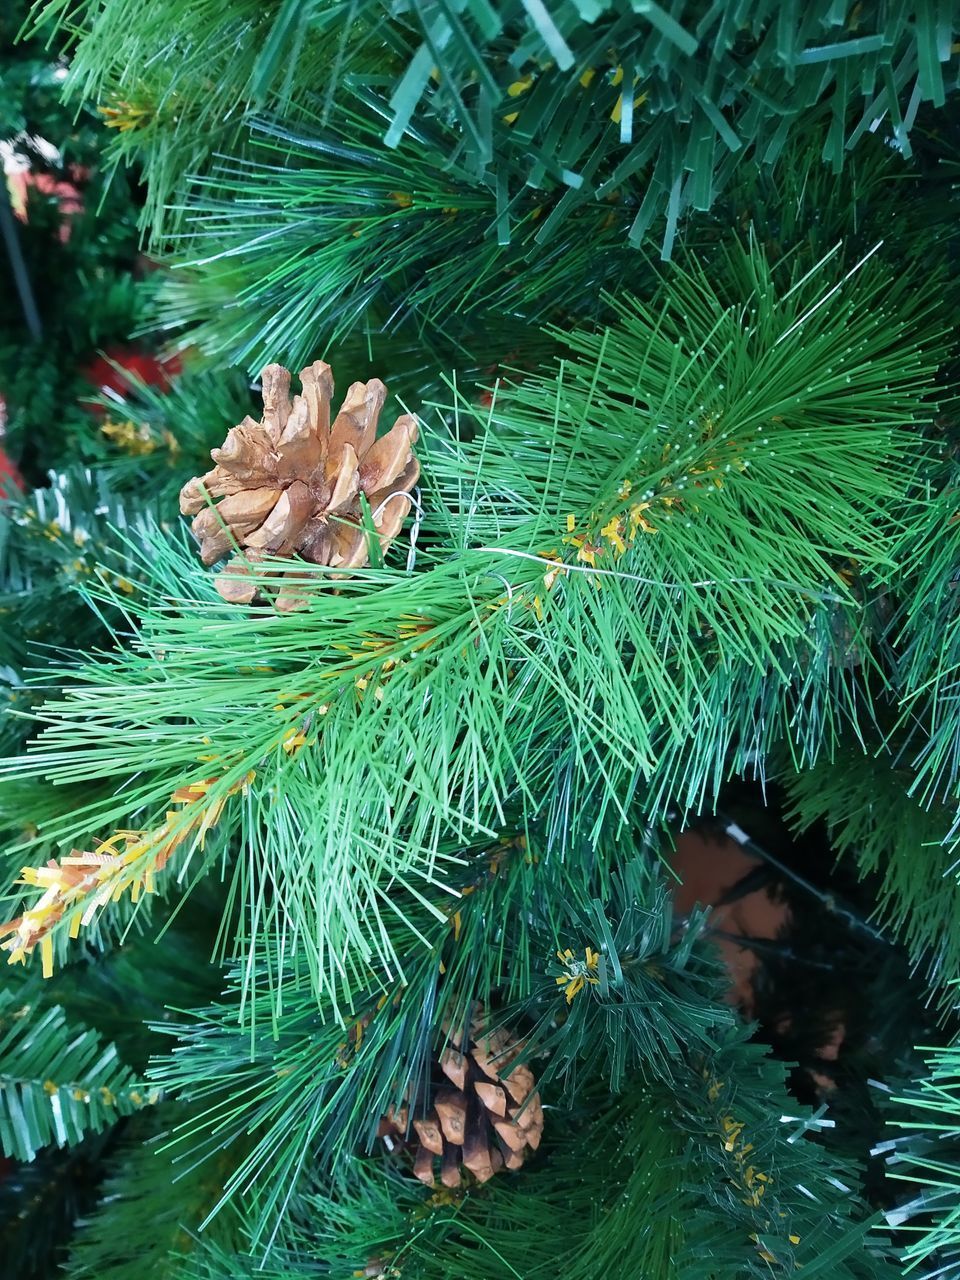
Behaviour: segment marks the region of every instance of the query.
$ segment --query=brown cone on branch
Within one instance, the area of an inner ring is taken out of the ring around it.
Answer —
[[[263,581],[257,565],[265,558],[292,558],[348,572],[369,562],[370,535],[363,523],[362,499],[366,498],[381,551],[385,551],[398,534],[411,507],[410,491],[420,475],[413,449],[418,433],[416,418],[402,414],[388,431],[377,439],[377,425],[388,389],[378,379],[350,385],[338,414],[330,420],[334,385],[330,366],[319,361],[300,371],[301,393],[289,398],[291,374],[280,365],[268,365],[262,373],[263,413],[259,423],[249,416],[229,431],[223,445],[211,452],[215,467],[185,484],[180,495],[180,512],[193,518],[191,529],[199,541],[202,563],[212,565],[230,554],[236,555],[215,583],[223,599],[241,604],[253,602]],[[290,588],[281,589],[276,602],[279,608],[297,608],[304,600],[304,582],[311,574],[290,574]]]
[[[438,1165],[441,1184],[451,1189],[461,1185],[463,1168],[483,1183],[501,1169],[514,1170],[521,1167],[527,1154],[540,1146],[544,1117],[532,1072],[523,1064],[506,1073],[523,1046],[504,1032],[485,1033],[478,1017],[473,1020],[466,1046],[455,1036],[437,1061],[437,1078],[427,1110],[411,1120],[406,1105],[382,1117],[378,1131],[391,1147],[399,1140],[413,1152],[413,1173],[428,1186],[435,1186]]]

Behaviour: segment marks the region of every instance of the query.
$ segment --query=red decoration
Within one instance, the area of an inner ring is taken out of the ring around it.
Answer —
[[[25,484],[18,469],[0,446],[0,499],[10,498],[16,490],[24,490]]]
[[[15,489],[24,490],[26,485],[16,465],[8,456],[0,443],[0,500],[10,497]],[[5,429],[7,416],[6,402],[0,394],[0,439]]]
[[[81,370],[81,374],[101,393],[110,390],[122,395],[129,389],[129,383],[122,371],[127,371],[149,386],[168,387],[174,376],[181,371],[180,357],[175,355],[165,359],[129,346],[113,346],[106,349]],[[85,400],[83,405],[102,416],[103,408]]]

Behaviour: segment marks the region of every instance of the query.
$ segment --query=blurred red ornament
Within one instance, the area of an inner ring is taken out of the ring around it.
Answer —
[[[0,443],[0,499],[10,497],[16,489],[25,490],[25,484],[17,466],[9,457]],[[7,419],[6,401],[0,394],[0,441],[4,435]]]
[[[25,485],[17,466],[13,463],[4,450],[0,446],[0,498],[10,498],[16,490],[23,490]]]
[[[81,369],[81,373],[101,394],[108,391],[124,394],[129,388],[129,379],[123,375],[127,372],[147,385],[166,388],[181,370],[181,359],[176,355],[165,358],[127,346],[113,346],[107,348]],[[83,405],[96,413],[103,414],[102,407],[85,400]]]

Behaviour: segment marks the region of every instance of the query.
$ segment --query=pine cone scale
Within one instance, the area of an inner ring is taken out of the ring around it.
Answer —
[[[206,506],[193,520],[191,528],[201,545],[201,560],[206,564],[214,563],[235,548],[235,544],[259,528],[270,514],[281,496],[279,489],[248,489],[226,498],[216,507]]]
[[[365,454],[360,470],[360,482],[365,492],[387,489],[402,475],[410,457],[416,423],[409,418],[399,418],[391,430],[375,442]]]
[[[287,369],[277,364],[272,364],[265,367],[261,376],[261,381],[263,404],[263,427],[272,443],[279,441],[290,412],[289,395],[291,376]]]
[[[314,487],[322,473],[325,456],[324,439],[314,431],[308,402],[297,396],[295,406],[279,443],[275,454],[277,475],[281,479],[289,482],[299,478]]]
[[[323,503],[328,513],[336,513],[349,506],[359,491],[359,471],[357,454],[350,444],[345,444],[337,457],[328,459],[325,481],[329,495]]]
[[[493,1126],[498,1135],[505,1144],[511,1150],[518,1153],[522,1151],[527,1144],[527,1140],[515,1122],[511,1120],[494,1120]]]
[[[439,1092],[435,1104],[435,1109],[439,1117],[443,1134],[449,1143],[460,1146],[464,1142],[467,1123],[467,1109],[468,1103],[466,1095],[461,1091]]]
[[[275,457],[273,440],[255,424],[248,426],[241,425],[230,430],[223,445],[211,451],[211,456],[216,465],[214,471],[227,472],[238,480],[252,483],[266,474],[276,473],[270,464]],[[214,473],[208,473],[203,481],[214,480]]]
[[[247,546],[278,554],[284,554],[294,546],[314,508],[314,498],[303,481],[295,481],[290,487],[282,492],[262,525],[246,538]]]
[[[328,563],[333,567],[344,569],[361,567],[369,557],[365,534],[361,527],[345,524],[330,526],[330,550]]]
[[[443,1053],[440,1062],[441,1069],[459,1091],[463,1091],[466,1083],[467,1071],[467,1061],[464,1055],[455,1049],[449,1048]]]
[[[457,1148],[448,1147],[443,1154],[441,1165],[441,1183],[452,1190],[460,1186],[462,1181],[459,1166],[459,1152]],[[432,1158],[430,1164],[430,1185],[432,1185]]]
[[[330,427],[330,404],[334,389],[334,382],[331,367],[325,362],[317,361],[300,373],[302,395],[307,407],[307,422],[316,422],[318,431],[321,436],[328,434]]]
[[[483,1082],[477,1082],[473,1087],[488,1111],[497,1116],[502,1117],[506,1116],[506,1097],[503,1090],[498,1086]]]
[[[444,1148],[443,1136],[438,1117],[434,1111],[430,1116],[413,1121],[413,1126],[417,1133],[421,1144],[425,1149],[435,1155],[442,1155]]]
[[[379,416],[386,398],[387,387],[378,379],[373,379],[366,383],[355,382],[349,387],[341,409],[330,430],[330,451],[335,454],[347,444],[353,448],[357,456],[363,456],[374,443]]]

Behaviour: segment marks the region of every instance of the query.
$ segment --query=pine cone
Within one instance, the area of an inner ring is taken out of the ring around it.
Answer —
[[[291,374],[280,365],[268,365],[262,373],[263,415],[259,423],[248,417],[230,430],[223,445],[210,453],[216,465],[204,476],[190,480],[180,492],[180,512],[194,517],[191,528],[200,543],[202,563],[210,566],[237,549],[242,555],[227,566],[228,575],[216,578],[217,591],[229,602],[250,603],[258,593],[256,562],[263,557],[297,557],[308,562],[348,570],[363,566],[369,559],[368,539],[361,521],[361,494],[368,500],[382,551],[387,548],[399,531],[412,505],[407,495],[419,477],[419,466],[411,448],[419,435],[415,417],[403,414],[386,434],[376,439],[377,422],[388,391],[380,380],[352,384],[332,425],[329,416],[334,383],[329,365],[318,361],[300,372],[302,394],[289,398]],[[302,590],[280,591],[277,607],[295,607],[302,602]]]
[[[519,1065],[502,1078],[500,1073],[518,1056],[521,1046],[504,1032],[484,1033],[475,1020],[465,1053],[457,1036],[438,1059],[439,1077],[443,1082],[434,1088],[431,1108],[426,1114],[411,1121],[408,1106],[391,1111],[380,1121],[379,1134],[391,1144],[397,1138],[404,1140],[414,1153],[414,1174],[428,1186],[434,1186],[435,1162],[439,1157],[441,1184],[452,1189],[461,1185],[461,1165],[483,1183],[501,1169],[520,1169],[528,1149],[535,1150],[540,1146],[544,1117],[533,1075],[525,1065]]]

